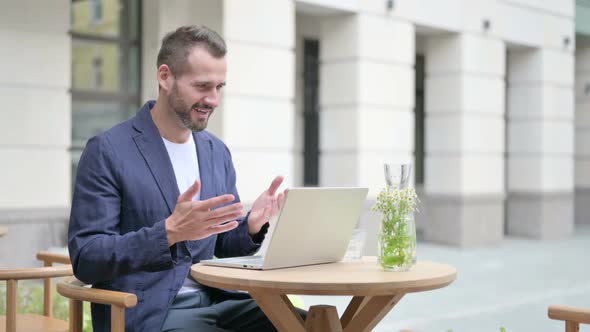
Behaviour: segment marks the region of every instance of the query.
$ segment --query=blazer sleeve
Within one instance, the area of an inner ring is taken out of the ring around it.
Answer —
[[[225,257],[243,256],[250,255],[256,252],[260,247],[263,237],[260,238],[260,242],[254,240],[248,232],[247,216],[237,220],[239,224],[236,228],[228,232],[219,234],[217,238],[215,249],[215,255],[220,258]],[[236,186],[236,174],[229,149],[224,144],[224,164],[226,177],[225,180],[225,187],[227,188],[229,193],[233,194],[236,199],[235,202],[239,202],[239,197]]]
[[[120,233],[121,191],[121,182],[116,173],[118,168],[115,156],[115,152],[106,135],[101,135],[90,139],[82,155],[78,166],[70,217],[68,236],[68,245],[74,273],[77,278],[84,282],[93,284],[98,282],[112,280],[119,276],[139,271],[155,271],[173,268],[173,263],[167,241],[164,220],[157,221],[153,226],[122,234]]]

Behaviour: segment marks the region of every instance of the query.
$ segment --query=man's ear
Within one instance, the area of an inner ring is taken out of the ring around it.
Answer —
[[[160,88],[166,91],[170,91],[172,87],[174,82],[174,78],[170,69],[167,64],[163,64],[158,67],[157,74],[157,78]]]

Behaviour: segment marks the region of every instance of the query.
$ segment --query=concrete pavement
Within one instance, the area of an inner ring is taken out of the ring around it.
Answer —
[[[406,295],[373,331],[396,332],[406,329],[418,332],[497,332],[504,326],[507,332],[540,332],[565,331],[564,323],[547,318],[547,309],[550,304],[562,304],[590,308],[590,227],[577,226],[574,236],[563,240],[543,241],[508,237],[497,246],[488,248],[463,249],[418,242],[418,259],[449,263],[458,269],[458,279],[446,288],[433,291]],[[324,304],[335,304],[342,315],[350,297],[336,297],[304,296],[305,305]],[[590,332],[590,326],[582,325],[580,331]]]

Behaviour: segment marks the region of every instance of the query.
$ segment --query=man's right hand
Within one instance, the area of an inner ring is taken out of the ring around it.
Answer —
[[[179,196],[175,209],[171,216],[167,218],[165,222],[168,243],[169,247],[178,242],[189,240],[196,240],[206,238],[212,235],[232,230],[238,226],[236,219],[243,215],[243,204],[237,203],[215,209],[218,206],[234,201],[234,196],[230,194],[223,195],[202,201],[193,201],[193,197],[199,192],[201,185],[199,181],[195,181],[195,183],[185,192]]]

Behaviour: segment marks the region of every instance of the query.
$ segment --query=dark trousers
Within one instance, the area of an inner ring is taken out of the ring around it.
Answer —
[[[169,310],[161,331],[197,331],[201,332],[252,331],[252,332],[277,331],[252,298],[246,293],[229,292],[221,290],[207,288],[199,292],[182,294],[177,296]],[[305,320],[306,311],[299,310]]]

